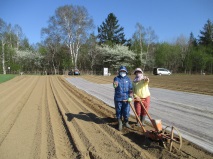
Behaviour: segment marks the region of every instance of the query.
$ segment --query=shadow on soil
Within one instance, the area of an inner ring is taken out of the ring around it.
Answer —
[[[122,131],[123,135],[124,136],[125,136],[131,140],[135,143],[142,148],[147,150],[150,149],[155,149],[155,150],[160,152],[163,148],[161,147],[159,142],[155,141],[151,141],[153,140],[146,138],[142,133],[141,135],[141,131],[139,127],[135,126],[136,123],[130,121],[129,123],[132,127],[132,129],[127,129],[129,128],[124,127]],[[116,119],[111,117],[101,118],[92,113],[87,113],[81,112],[78,114],[68,113],[64,114],[67,116],[67,121],[70,122],[75,118],[89,122],[94,122],[97,124],[107,124],[118,131],[117,128],[117,121]]]
[[[73,120],[75,118],[86,121],[91,122],[95,122],[97,124],[103,124],[107,123],[104,121],[109,119],[105,118],[107,119],[100,118],[94,114],[92,113],[87,113],[81,112],[78,114],[68,113],[64,114],[67,116],[67,121],[69,121],[69,122]]]

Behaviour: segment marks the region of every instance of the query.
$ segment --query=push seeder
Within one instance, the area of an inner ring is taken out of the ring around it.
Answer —
[[[140,101],[142,107],[145,111],[148,117],[151,122],[152,126],[155,129],[153,130],[146,130],[139,118],[133,106],[130,101],[130,105],[142,129],[145,134],[146,137],[151,139],[153,140],[160,141],[163,145],[166,148],[170,151],[172,151],[172,149],[180,150],[182,145],[182,139],[181,135],[179,131],[176,127],[172,126],[167,126],[163,129],[162,125],[161,120],[152,119],[142,102]]]

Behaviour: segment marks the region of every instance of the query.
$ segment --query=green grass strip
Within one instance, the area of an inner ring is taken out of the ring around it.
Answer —
[[[14,75],[10,74],[8,75],[0,74],[0,83],[2,83],[12,79],[13,78],[17,76],[18,75]]]

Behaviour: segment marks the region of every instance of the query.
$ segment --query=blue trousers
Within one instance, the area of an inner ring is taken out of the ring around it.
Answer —
[[[127,122],[130,115],[130,106],[128,102],[120,101],[114,101],[115,104],[116,114],[117,119],[120,119],[122,117],[125,119],[123,120]]]

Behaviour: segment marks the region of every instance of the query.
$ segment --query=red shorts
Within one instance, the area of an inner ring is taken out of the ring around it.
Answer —
[[[134,101],[134,105],[136,112],[138,116],[145,115],[146,115],[146,113],[141,105],[139,101]],[[150,96],[146,97],[148,98],[143,98],[141,99],[143,104],[145,107],[147,111],[148,112],[150,105]]]

